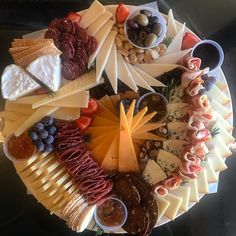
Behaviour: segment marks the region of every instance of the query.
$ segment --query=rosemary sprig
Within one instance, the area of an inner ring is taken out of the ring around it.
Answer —
[[[218,134],[221,132],[219,132],[220,128],[215,128],[210,131],[211,133],[212,138],[213,137]]]
[[[101,229],[97,224],[96,227],[97,225],[97,230],[95,234],[95,236],[98,236],[103,234],[104,233],[103,229]]]
[[[164,41],[163,42],[166,46],[167,48],[169,46],[172,40],[172,38],[170,37],[166,37]]]

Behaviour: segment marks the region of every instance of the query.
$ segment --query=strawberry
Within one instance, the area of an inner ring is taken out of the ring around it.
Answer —
[[[86,108],[82,108],[82,111],[81,111],[83,115],[91,116],[95,114],[96,113],[97,113],[99,106],[98,102],[96,101],[98,100],[96,100],[92,98],[92,100],[91,98],[88,104],[88,107]]]
[[[92,121],[92,118],[88,116],[83,116],[85,115],[81,116],[76,120],[78,128],[81,130],[79,131],[83,131],[87,129],[90,125]]]
[[[125,4],[121,3],[120,3],[117,8],[116,11],[116,22],[119,23],[123,23],[125,21],[129,14],[130,13],[129,10]]]
[[[197,44],[200,40],[193,34],[189,32],[186,32],[183,37],[182,43],[182,47],[181,49],[183,50],[191,48]]]
[[[69,12],[67,16],[66,17],[67,19],[78,23],[80,22],[81,16],[78,14],[74,12]]]

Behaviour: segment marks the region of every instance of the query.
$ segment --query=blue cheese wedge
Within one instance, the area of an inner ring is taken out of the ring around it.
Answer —
[[[167,178],[166,174],[164,172],[157,163],[153,160],[149,159],[145,168],[142,174],[145,179],[149,184],[153,185]]]
[[[156,160],[158,164],[164,172],[168,175],[172,173],[180,164],[181,162],[179,158],[171,153],[163,150],[159,150],[157,157],[157,160]]]
[[[184,89],[180,86],[177,86],[173,88],[170,92],[169,99],[169,103],[182,103],[183,101],[182,96],[183,98],[184,93]]]
[[[188,103],[172,103],[168,104],[169,115],[168,116],[168,120],[173,121],[179,121],[184,117],[187,115],[188,115],[189,105]]]
[[[188,142],[184,140],[170,139],[166,139],[168,140],[163,141],[163,148],[164,150],[169,152],[179,157],[180,157],[183,152],[184,147],[188,144]]]
[[[176,121],[178,122],[171,122],[167,124],[168,134],[169,132],[169,138],[173,139],[184,140],[186,139],[187,131],[187,124],[186,122],[182,122]]]

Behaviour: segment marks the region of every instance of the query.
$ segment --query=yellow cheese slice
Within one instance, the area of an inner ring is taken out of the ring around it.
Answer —
[[[143,132],[145,133],[135,134],[136,133],[132,134],[132,137],[133,139],[150,140],[163,141],[167,139],[164,138],[149,132]]]
[[[26,114],[21,113],[19,112],[7,111],[4,111],[0,112],[0,117],[11,121],[16,121],[21,118],[25,119],[29,116]]]
[[[117,104],[120,100],[120,96],[118,93],[117,95],[113,95],[109,97],[115,109],[117,106]]]
[[[133,117],[132,122],[131,133],[133,133],[133,132],[137,126],[144,116],[148,110],[148,108],[146,107],[144,108],[140,111]]]
[[[158,217],[157,222],[161,221],[160,220],[164,215],[167,209],[170,205],[170,202],[162,197],[160,197],[156,195],[155,194],[155,198],[157,202],[158,208]]]
[[[208,183],[207,178],[207,174],[205,169],[204,168],[201,172],[197,173],[197,179],[198,189],[199,193],[203,193],[204,194],[209,193]]]
[[[231,111],[224,106],[222,105],[214,99],[212,98],[210,102],[213,109],[220,115],[225,119],[227,120],[232,114],[232,111]]]
[[[14,102],[6,100],[5,105],[5,111],[19,112],[22,113],[29,115],[30,115],[36,110],[33,110],[31,106],[26,104],[20,104],[22,105],[17,104]]]
[[[210,125],[215,122],[216,122],[216,121],[220,123],[222,127],[224,127],[227,131],[231,133],[233,129],[233,127],[229,122],[229,121],[223,118],[218,112],[214,111],[215,120],[211,122],[210,121]]]
[[[127,121],[129,129],[131,130],[133,118],[134,111],[136,102],[136,100],[134,99],[131,104],[128,110],[126,115],[127,117]]]
[[[80,115],[80,108],[74,108],[62,107],[60,108],[51,114],[52,117],[56,119],[63,120],[73,120],[77,119]]]
[[[170,205],[165,212],[164,215],[168,218],[172,220],[174,220],[180,208],[181,204],[183,200],[183,198],[181,197],[176,196],[172,194],[168,193],[164,198],[166,200],[170,202]]]
[[[188,211],[189,200],[190,196],[190,187],[182,186],[177,187],[179,188],[170,191],[171,194],[179,197],[183,197],[181,198],[183,199],[180,206],[180,210],[185,212]]]
[[[109,171],[113,170],[117,171],[119,166],[119,134],[117,134],[114,138],[103,160],[101,164],[101,167],[105,170]]]
[[[111,120],[101,117],[100,117],[96,115],[95,115],[92,122],[92,127],[95,126],[115,126],[119,125],[119,122]]]
[[[197,181],[198,180],[194,179],[190,181],[189,181],[182,186],[189,187],[190,189],[190,201],[193,202],[198,202],[199,200],[198,188]]]
[[[203,161],[202,160],[201,164],[206,171],[207,178],[207,182],[210,183],[214,183],[218,181],[218,176],[215,171],[211,163],[211,159],[207,159],[209,160]]]
[[[212,144],[213,142],[214,146],[219,148],[220,155],[225,158],[231,155],[232,155],[232,153],[229,148],[222,139],[219,135],[215,135],[212,139]]]
[[[120,103],[120,128],[119,147],[119,172],[127,172],[132,171],[137,172],[139,171],[139,167],[135,151],[133,145],[132,139],[130,133],[129,127],[128,126],[127,119],[125,114],[124,107],[122,103]]]
[[[111,130],[119,128],[118,124],[115,126],[116,125],[112,126],[90,126],[86,131],[86,133],[90,135],[92,139],[96,138],[104,134],[105,133],[110,132]]]
[[[218,78],[216,81],[215,85],[222,91],[224,91],[227,87],[226,83],[222,81],[222,80]],[[221,74],[222,77],[223,72],[219,73]],[[223,77],[224,79],[224,74]]]
[[[48,96],[45,98],[33,104],[32,105],[33,110],[34,109],[41,106],[46,105],[52,102],[54,102],[60,99],[66,98],[67,97],[89,89],[99,84],[103,83],[103,80],[101,79],[98,84],[96,81],[96,77],[95,72],[94,70],[83,75],[69,83],[61,87],[54,95],[55,96]]]
[[[106,95],[98,101],[100,102],[98,103],[101,103],[114,114],[117,116],[116,105],[113,104],[109,96],[107,95]],[[114,96],[116,96],[115,94]]]
[[[212,98],[219,103],[224,106],[228,104],[230,101],[230,100],[227,95],[223,92],[214,84],[213,85],[209,91],[208,90],[207,95],[210,97],[208,98]]]
[[[149,124],[145,124],[141,127],[137,128],[134,132],[135,134],[139,134],[143,133],[156,129],[160,127],[165,126],[165,123],[147,123]]]
[[[119,122],[119,118],[111,111],[107,108],[100,102],[99,103],[99,111],[96,115],[96,116],[101,117],[117,122]]]
[[[24,121],[22,125],[17,128],[14,132],[15,136],[17,137],[19,136],[25,131],[31,127],[37,122],[42,119],[42,118],[51,114],[60,108],[58,107],[51,107],[43,106],[45,107],[41,107],[34,111],[34,112],[28,119]]]

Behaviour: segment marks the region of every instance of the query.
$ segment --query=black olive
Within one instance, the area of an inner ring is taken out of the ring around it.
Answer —
[[[147,16],[148,18],[152,16],[152,12],[148,10],[147,10],[143,9],[145,10],[140,10],[140,14],[141,13]]]
[[[134,42],[137,46],[142,47],[144,46],[143,42],[139,39],[137,39],[136,42]]]
[[[145,26],[147,27],[140,27],[140,30],[143,31],[144,31],[148,34],[150,34],[152,31],[151,27]]]
[[[140,31],[138,34],[138,39],[140,39],[142,41],[146,39],[147,35],[148,34],[144,31]]]
[[[137,33],[136,32],[132,30],[128,30],[127,35],[128,33],[128,38],[133,42],[135,42],[137,39]]]
[[[157,16],[153,16],[149,18],[149,25],[153,25],[153,24],[158,22],[159,20]]]
[[[127,21],[127,26],[131,29],[137,29],[139,27],[137,23],[136,24],[135,20],[131,19]]]
[[[158,37],[162,32],[162,27],[161,23],[155,23],[152,28],[152,32],[155,33]]]

